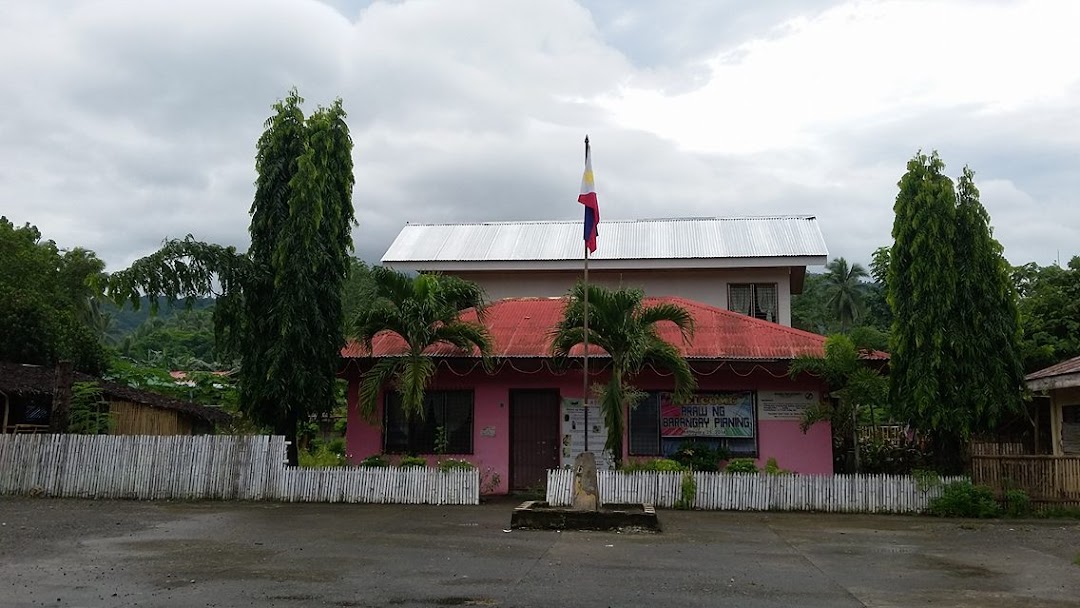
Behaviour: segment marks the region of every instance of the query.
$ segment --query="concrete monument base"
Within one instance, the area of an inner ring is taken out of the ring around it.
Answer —
[[[660,527],[655,509],[652,505],[630,504],[605,504],[597,510],[581,510],[565,507],[553,507],[542,501],[527,501],[514,509],[511,520],[511,529],[596,530],[600,531],[621,530],[634,530],[660,532]]]

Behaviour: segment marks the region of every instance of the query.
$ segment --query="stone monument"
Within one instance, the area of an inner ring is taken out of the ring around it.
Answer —
[[[600,503],[595,457],[592,452],[582,452],[575,457],[571,509],[585,511],[599,511]]]

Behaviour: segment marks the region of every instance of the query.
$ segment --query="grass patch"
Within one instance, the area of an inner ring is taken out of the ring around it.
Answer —
[[[1080,519],[1080,507],[1044,507],[1033,514],[1035,518],[1048,519]]]
[[[1075,565],[1080,566],[1080,553],[1078,553],[1074,559],[1073,562]]]

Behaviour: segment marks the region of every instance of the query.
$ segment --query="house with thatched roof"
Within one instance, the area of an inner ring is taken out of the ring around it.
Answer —
[[[72,383],[86,383],[95,387],[100,395],[101,415],[108,415],[107,433],[117,435],[187,435],[213,432],[217,426],[230,420],[231,416],[223,411],[75,372]],[[48,431],[56,387],[56,372],[54,368],[34,365],[0,362],[0,433],[28,433]]]

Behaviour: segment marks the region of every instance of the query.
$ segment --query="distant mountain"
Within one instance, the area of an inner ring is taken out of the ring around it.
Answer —
[[[108,333],[113,340],[119,341],[133,333],[140,326],[151,317],[150,306],[150,299],[143,296],[138,310],[134,310],[131,304],[127,303],[121,308],[110,301],[103,303],[102,311],[112,317]],[[164,298],[159,298],[159,308],[156,316],[162,320],[167,320],[179,312],[186,309],[184,302],[179,302],[174,305],[170,306]],[[212,309],[215,304],[214,298],[200,298],[192,303],[192,310],[201,310]]]

